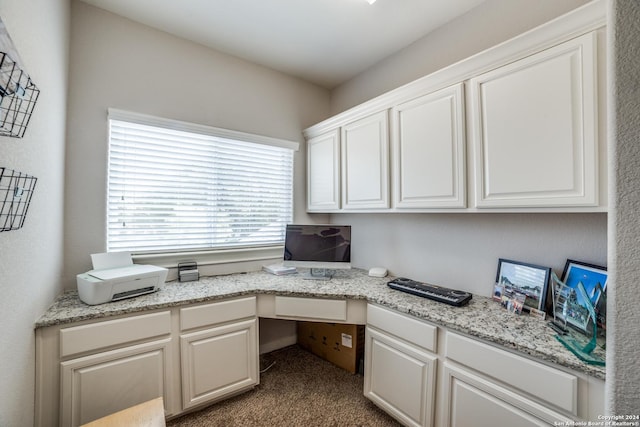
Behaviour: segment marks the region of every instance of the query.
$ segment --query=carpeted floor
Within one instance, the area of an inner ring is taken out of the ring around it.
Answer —
[[[363,376],[354,375],[296,346],[291,346],[280,350],[261,356],[261,370],[273,365],[260,375],[260,385],[251,391],[196,412],[168,421],[166,426],[175,427],[234,426],[273,426],[292,427],[299,426],[310,427],[347,426],[396,427],[400,425],[363,396]]]

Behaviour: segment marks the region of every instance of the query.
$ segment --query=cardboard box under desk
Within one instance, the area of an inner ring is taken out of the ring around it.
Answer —
[[[360,359],[362,358],[364,349],[364,325],[309,322],[297,321],[297,342],[301,347],[322,358],[352,373],[358,372]]]

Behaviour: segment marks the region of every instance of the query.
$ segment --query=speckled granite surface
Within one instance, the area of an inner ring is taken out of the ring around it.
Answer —
[[[454,307],[390,289],[386,284],[391,278],[371,278],[362,269],[338,270],[332,281],[322,281],[304,280],[297,275],[279,276],[258,272],[201,278],[198,282],[181,283],[176,281],[164,284],[158,292],[122,301],[92,306],[81,303],[76,291],[68,291],[61,295],[41,318],[36,323],[36,328],[138,312],[251,294],[267,294],[330,298],[363,299],[434,323],[502,346],[536,358],[576,370],[601,379],[605,378],[605,367],[588,365],[578,359],[555,339],[555,333],[542,321],[526,316],[513,315],[488,298],[475,295],[466,307]]]

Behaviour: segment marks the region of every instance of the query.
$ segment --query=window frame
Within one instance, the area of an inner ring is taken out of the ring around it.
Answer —
[[[186,259],[195,261],[200,265],[218,265],[245,262],[259,262],[264,260],[282,258],[283,245],[261,245],[232,248],[198,248],[181,250],[151,251],[130,251],[135,262],[157,265],[167,267],[175,267],[178,262]],[[165,118],[113,108],[109,108],[107,124],[110,129],[110,120],[116,120],[145,125],[229,139],[290,149],[294,152],[292,168],[292,192],[295,187],[295,154],[299,149],[300,144],[297,142],[260,135]],[[109,206],[105,196],[105,246],[108,238],[108,212]],[[295,216],[295,194],[292,193],[292,216]],[[107,180],[104,191],[108,191],[108,180],[109,156],[107,156]],[[110,134],[108,138],[107,153],[110,153]]]

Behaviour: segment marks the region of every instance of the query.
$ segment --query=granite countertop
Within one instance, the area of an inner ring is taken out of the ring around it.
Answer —
[[[331,281],[304,280],[297,275],[277,276],[262,272],[254,272],[201,278],[198,282],[169,282],[164,284],[158,292],[121,301],[92,306],[83,303],[78,297],[77,291],[67,291],[58,297],[49,309],[35,324],[37,328],[183,305],[251,294],[264,294],[327,298],[360,299],[387,307],[459,332],[485,340],[538,359],[569,368],[601,379],[605,379],[605,367],[589,365],[580,360],[555,339],[555,332],[546,326],[546,322],[529,316],[509,313],[496,302],[489,298],[475,295],[468,305],[461,307],[454,307],[391,289],[386,285],[390,278],[372,278],[360,269],[338,270]],[[604,356],[604,349],[595,350]]]

